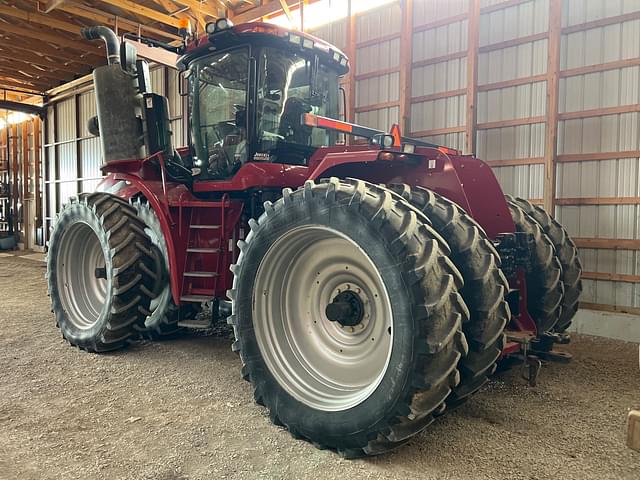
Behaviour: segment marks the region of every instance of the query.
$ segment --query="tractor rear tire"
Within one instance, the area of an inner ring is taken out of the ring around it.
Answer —
[[[522,209],[511,197],[507,196],[507,202],[517,231],[530,234],[533,240],[530,246],[529,270],[526,275],[527,310],[536,324],[538,337],[547,332],[551,332],[561,317],[562,313],[562,302],[564,294],[564,286],[562,280],[562,266],[555,252],[553,242],[544,232],[536,220]]]
[[[177,325],[180,320],[195,318],[199,310],[197,306],[189,304],[178,306],[173,301],[168,273],[168,267],[169,261],[166,241],[157,215],[145,199],[137,198],[132,203],[138,216],[145,226],[145,232],[159,253],[160,261],[159,269],[161,273],[161,284],[156,297],[152,299],[150,307],[151,315],[147,317],[142,335],[146,338],[152,340],[159,340],[169,338],[180,334],[184,329]]]
[[[576,246],[566,230],[552,217],[543,209],[522,198],[511,199],[519,205],[522,210],[535,219],[554,245],[556,255],[562,266],[562,282],[564,286],[564,295],[562,301],[562,313],[553,330],[562,333],[569,327],[578,309],[580,296],[582,291],[582,284],[581,280],[582,266]]]
[[[264,203],[265,211],[258,220],[250,220],[250,232],[245,241],[239,241],[241,253],[233,268],[232,313],[227,322],[233,326],[236,339],[232,349],[240,353],[243,377],[252,383],[256,402],[268,408],[272,422],[288,429],[293,436],[336,451],[348,458],[380,454],[402,445],[432,422],[435,414],[442,413],[451,390],[460,382],[457,364],[468,348],[460,326],[469,316],[459,291],[463,280],[448,257],[448,246],[430,226],[419,221],[420,213],[386,189],[362,181],[331,179],[317,184],[309,180],[296,192],[286,188],[280,201]],[[353,306],[337,320],[329,306],[337,303],[340,294],[350,298]],[[358,312],[356,323],[347,323]]]
[[[451,250],[451,260],[463,276],[464,286],[460,292],[470,312],[470,321],[462,325],[469,347],[469,354],[462,358],[458,366],[461,373],[461,381],[447,401],[447,407],[454,407],[461,404],[486,383],[490,375],[494,372],[504,346],[505,337],[503,332],[511,316],[506,297],[509,287],[508,282],[500,268],[500,257],[480,225],[459,206],[447,199],[423,187],[410,187],[404,183],[388,186],[393,191],[399,194],[427,217],[433,227],[447,242]]]
[[[105,193],[91,193],[73,197],[60,213],[51,236],[47,260],[48,287],[56,322],[64,338],[73,345],[91,352],[102,352],[118,349],[139,338],[149,312],[154,286],[159,279],[151,241],[144,231],[144,224],[137,218],[135,209],[127,202],[118,197]]]

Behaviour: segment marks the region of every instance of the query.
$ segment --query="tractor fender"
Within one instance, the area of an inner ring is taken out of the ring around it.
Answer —
[[[179,263],[174,238],[174,222],[166,204],[163,200],[165,196],[163,190],[162,182],[156,181],[144,181],[139,177],[123,173],[112,173],[103,179],[95,190],[115,195],[128,201],[139,194],[143,195],[157,216],[163,232],[167,248],[168,260],[168,271],[173,299],[178,305],[180,294],[179,272],[183,269],[178,268]],[[187,190],[182,184],[166,186],[172,190],[179,189]],[[168,190],[166,196],[170,195]]]

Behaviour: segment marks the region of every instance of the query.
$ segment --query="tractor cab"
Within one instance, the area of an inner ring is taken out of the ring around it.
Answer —
[[[305,113],[332,118],[338,118],[339,90],[339,78],[349,70],[346,56],[334,47],[312,36],[287,30],[274,25],[260,23],[232,26],[227,22],[218,22],[207,29],[209,33],[187,46],[186,53],[178,63],[182,76],[187,80],[193,175],[196,180],[230,179],[246,162],[265,162],[298,165],[305,165],[317,148],[336,144],[337,132],[305,125],[302,119]]]

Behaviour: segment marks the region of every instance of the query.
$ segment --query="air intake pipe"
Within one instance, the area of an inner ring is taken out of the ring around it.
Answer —
[[[107,27],[103,26],[94,26],[92,27],[85,27],[81,29],[81,33],[82,37],[88,40],[93,40],[100,39],[104,40],[106,47],[108,64],[120,64],[120,43],[117,37],[113,31]]]

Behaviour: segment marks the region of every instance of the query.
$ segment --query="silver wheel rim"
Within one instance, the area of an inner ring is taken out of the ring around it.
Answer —
[[[107,296],[108,283],[106,279],[96,277],[96,268],[105,268],[106,263],[102,246],[98,237],[92,228],[87,223],[75,223],[64,234],[60,241],[61,248],[58,256],[57,269],[57,279],[61,302],[69,321],[77,328],[83,330],[91,328],[99,319],[104,307]]]
[[[274,242],[261,262],[256,275],[253,299],[253,317],[256,338],[263,357],[270,371],[282,387],[296,399],[318,410],[329,411],[346,410],[362,403],[375,391],[385,374],[390,360],[393,338],[391,304],[382,278],[368,255],[351,239],[331,228],[313,225],[298,228],[286,233]],[[363,304],[362,322],[354,326],[344,326],[327,318],[325,308],[344,289],[356,292]]]

